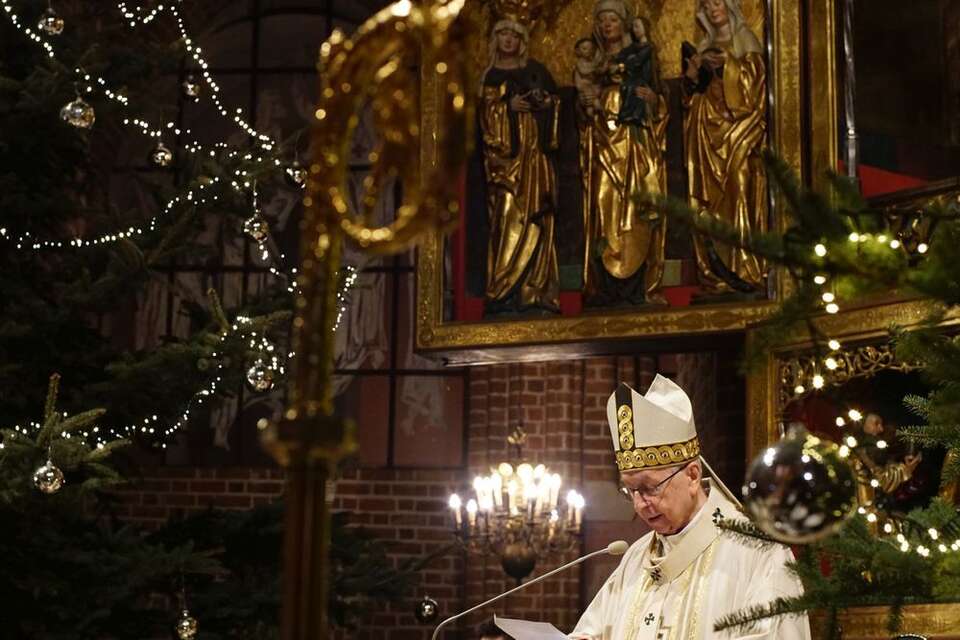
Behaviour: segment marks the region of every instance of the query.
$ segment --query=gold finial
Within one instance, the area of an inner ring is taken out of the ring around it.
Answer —
[[[488,0],[493,16],[494,21],[503,20],[511,20],[519,23],[529,28],[533,27],[535,23],[542,21],[548,25],[552,23],[563,8],[568,4],[570,0]]]

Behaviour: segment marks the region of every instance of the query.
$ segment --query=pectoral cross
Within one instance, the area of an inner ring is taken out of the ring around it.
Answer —
[[[721,510],[718,506],[713,513],[712,516],[714,524],[719,524],[722,519],[723,519],[723,515]]]
[[[654,581],[659,584],[662,578],[662,572],[658,566],[651,571],[651,576]]]
[[[655,616],[651,613],[648,613],[648,614],[644,619],[645,624],[648,626],[655,620]]]

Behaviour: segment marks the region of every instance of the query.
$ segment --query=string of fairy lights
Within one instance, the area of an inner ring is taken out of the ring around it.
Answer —
[[[117,427],[95,427],[79,434],[98,448],[102,448],[108,441],[124,438],[129,439],[136,436],[154,436],[161,448],[165,449],[168,443],[189,421],[194,412],[208,400],[217,394],[222,383],[227,361],[224,357],[227,340],[240,340],[248,352],[255,353],[245,371],[246,381],[252,390],[259,393],[271,391],[275,385],[277,378],[284,375],[287,367],[296,356],[294,351],[283,354],[264,336],[254,329],[254,320],[245,316],[238,316],[227,330],[221,331],[217,345],[209,355],[217,363],[205,384],[190,397],[178,418],[171,424],[163,425],[156,414],[152,414],[133,424]],[[359,270],[351,265],[345,265],[342,285],[337,294],[338,311],[332,331],[338,330],[349,299],[349,293],[359,276]],[[17,425],[13,427],[14,432],[30,437],[35,436],[41,428],[40,423],[30,422],[23,426]],[[64,432],[62,436],[68,439],[72,435]],[[0,449],[5,447],[0,441]]]
[[[81,248],[100,245],[143,234],[155,230],[158,219],[164,217],[179,203],[193,201],[195,194],[192,188],[186,194],[172,198],[161,208],[161,212],[142,225],[113,231],[92,239],[46,240],[35,238],[28,232],[13,236],[6,228],[0,228],[0,239],[8,240],[17,250],[61,249],[67,247]],[[63,118],[78,128],[90,128],[95,120],[94,109],[79,96],[81,87],[89,94],[97,87],[107,98],[127,109],[130,101],[122,92],[111,89],[104,77],[89,74],[76,66],[77,80],[75,84],[77,99],[65,106],[61,113]],[[122,119],[123,124],[158,142],[150,157],[159,167],[166,167],[172,163],[173,153],[161,141],[164,128],[182,139],[182,149],[191,154],[197,154],[205,150],[204,145],[190,137],[192,133],[189,128],[181,129],[172,121],[157,126],[138,116],[128,115]],[[140,24],[148,24],[166,7],[177,21],[178,29],[188,51],[203,70],[203,76],[212,90],[211,97],[219,113],[229,118],[228,110],[219,98],[219,87],[208,72],[209,64],[200,56],[200,47],[194,46],[181,15],[175,6],[161,4],[146,13],[142,7],[130,8],[122,2],[117,6],[126,18],[141,16]],[[42,46],[50,58],[57,57],[53,45],[39,34],[40,29],[51,35],[59,35],[63,29],[63,20],[54,14],[56,21],[55,29],[45,28],[53,19],[49,13],[44,14],[36,31],[23,23],[8,0],[0,0],[0,4],[13,25],[31,40]],[[242,117],[238,108],[233,120],[244,132],[258,140],[263,151],[273,150],[277,146],[269,137],[253,129]],[[234,171],[230,184],[238,192],[250,187],[249,171],[241,164]],[[229,148],[225,142],[216,142],[208,150],[210,157],[216,158],[218,152]],[[246,151],[242,160],[263,164],[265,159],[262,153],[256,156]],[[302,188],[305,177],[301,172],[287,170],[287,174]],[[279,168],[284,166],[279,157],[267,155],[267,163]],[[234,150],[226,154],[224,161],[236,159],[242,152]]]
[[[933,551],[945,554],[960,551],[960,536],[952,542],[945,541],[946,533],[934,527],[929,527],[911,539],[904,535],[905,521],[895,516],[881,511],[874,502],[859,505],[857,511],[868,523],[878,525],[885,536],[881,538],[903,553],[914,552],[925,558],[930,556]],[[853,434],[847,434],[841,438],[838,454],[843,460],[849,460],[857,449],[863,445]],[[857,408],[849,408],[844,415],[840,415],[835,418],[835,425],[841,429],[864,420],[864,414]],[[868,465],[863,465],[863,471],[869,478],[868,483],[875,490],[881,488],[881,484]],[[877,449],[886,450],[890,444],[881,438],[872,443]]]
[[[149,9],[119,1],[116,6],[131,29],[150,24],[166,11],[176,22],[180,37],[210,91],[209,96],[219,114],[231,121],[258,144],[258,152],[231,150],[224,141],[205,146],[195,139],[190,128],[179,128],[173,121],[154,125],[143,117],[128,113],[121,120],[122,124],[158,143],[150,155],[156,165],[167,168],[172,162],[174,154],[161,142],[165,131],[178,137],[184,151],[190,154],[208,153],[211,158],[221,157],[222,163],[237,162],[231,178],[213,177],[192,185],[184,193],[171,197],[156,215],[141,223],[87,238],[78,236],[70,239],[40,239],[28,231],[18,234],[0,226],[0,238],[17,250],[32,251],[91,248],[143,236],[156,230],[160,222],[181,207],[192,207],[196,210],[220,199],[220,191],[227,185],[239,193],[251,192],[253,201],[253,214],[242,223],[245,234],[256,242],[262,261],[271,260],[267,270],[275,277],[286,279],[288,292],[295,294],[298,290],[296,268],[285,273],[275,265],[286,258],[271,245],[269,225],[260,212],[256,182],[248,169],[250,162],[282,168],[284,164],[276,154],[277,144],[246,121],[240,108],[231,113],[220,98],[220,88],[209,71],[209,64],[188,32],[182,15],[175,3],[161,3]],[[295,352],[282,354],[263,336],[255,331],[250,317],[238,316],[229,329],[221,332],[218,345],[209,356],[217,362],[207,381],[191,396],[177,420],[164,426],[156,414],[152,414],[135,423],[119,427],[95,427],[79,434],[100,449],[110,440],[141,435],[157,436],[161,447],[190,420],[191,415],[219,391],[227,361],[222,355],[228,340],[237,339],[244,341],[247,351],[257,354],[246,368],[246,381],[255,392],[266,392],[273,388],[277,376],[282,376]],[[89,129],[95,122],[95,110],[81,97],[98,91],[126,112],[131,102],[123,92],[113,89],[103,77],[74,66],[76,99],[65,106],[60,115],[67,122],[80,129]],[[43,50],[49,59],[57,59],[56,50],[50,39],[61,35],[66,23],[50,6],[41,16],[35,29],[26,24],[16,12],[10,0],[0,0],[0,6],[12,25]],[[359,276],[359,269],[345,264],[341,288],[337,293],[338,313],[332,330],[339,328],[351,290]],[[283,171],[294,184],[303,188],[306,172],[295,162]],[[33,435],[42,427],[38,422],[13,427],[14,434]],[[186,95],[198,99],[201,92],[190,76],[183,86]]]
[[[223,117],[232,119],[234,123],[254,139],[258,140],[261,148],[267,151],[272,150],[277,144],[268,136],[259,132],[243,118],[242,109],[237,108],[233,114],[224,106],[220,98],[220,88],[209,72],[209,64],[202,56],[202,48],[194,44],[193,39],[186,30],[185,22],[175,2],[162,3],[148,10],[139,6],[131,7],[125,2],[118,2],[117,6],[124,18],[128,21],[128,25],[132,28],[148,24],[158,17],[165,10],[169,12],[176,22],[182,40],[188,52],[201,70],[201,76],[212,92],[210,97],[219,112]]]
[[[809,386],[816,390],[822,389],[826,385],[829,375],[841,366],[837,356],[843,346],[838,340],[830,338],[827,342],[829,351],[822,361],[822,369],[816,366],[809,377]],[[834,315],[840,313],[840,303],[834,284],[828,276],[821,273],[813,276],[813,282],[821,288],[819,303],[827,314]],[[907,251],[907,248],[901,240],[892,234],[880,233],[862,233],[854,231],[850,233],[847,239],[850,243],[858,245],[874,242],[893,251]],[[813,252],[817,258],[824,259],[828,254],[828,248],[822,241],[813,246]],[[794,394],[799,396],[804,394],[809,390],[802,380],[798,380],[793,390]],[[929,250],[929,245],[921,240],[915,247],[916,254],[923,255]]]
[[[858,505],[857,511],[869,524],[877,526],[882,533],[881,539],[903,553],[915,553],[925,558],[935,553],[946,554],[960,551],[960,537],[951,542],[945,538],[949,535],[934,527],[923,528],[916,523],[882,511],[874,501]],[[809,373],[801,371],[804,377],[797,379],[793,392],[798,397],[808,392],[807,383],[814,390],[820,390],[828,384],[831,374],[842,367],[841,350],[843,346],[839,340],[829,337],[826,342],[828,350],[824,355],[814,357],[819,364],[813,366]],[[876,243],[881,248],[920,257],[929,250],[929,245],[922,238],[912,241],[909,246],[893,233],[871,233],[851,231],[846,239],[849,243],[867,248],[869,243]],[[813,276],[813,282],[820,287],[819,303],[825,313],[832,315],[840,313],[840,303],[834,282],[825,274],[820,273]],[[848,433],[841,437],[839,452],[840,458],[849,459],[862,444],[854,435]],[[847,408],[846,414],[835,417],[835,425],[841,429],[864,420],[864,415],[858,408]],[[862,471],[864,475],[858,482],[867,482],[874,490],[881,489],[881,483],[869,466],[864,464]],[[823,241],[813,246],[813,255],[822,260],[828,257],[828,247]],[[872,445],[883,451],[890,446],[884,439],[878,439]]]

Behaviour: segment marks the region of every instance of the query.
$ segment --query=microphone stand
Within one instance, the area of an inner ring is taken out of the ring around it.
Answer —
[[[436,628],[430,640],[436,640],[441,629],[450,623],[462,617],[508,596],[520,590],[524,589],[553,575],[583,562],[588,559],[598,555],[610,553],[609,547],[592,552],[573,561],[535,578],[512,589],[496,596],[469,609],[444,620]]]

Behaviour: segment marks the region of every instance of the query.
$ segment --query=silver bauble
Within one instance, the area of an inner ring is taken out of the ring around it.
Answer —
[[[439,611],[439,605],[437,601],[427,595],[416,604],[414,611],[415,618],[421,623],[426,624],[432,622],[438,617]]]
[[[45,463],[34,472],[33,479],[34,484],[42,493],[49,494],[53,494],[60,490],[64,483],[64,476],[61,470],[57,467],[48,459]]]
[[[38,29],[49,35],[60,35],[63,31],[65,24],[64,19],[57,14],[50,6],[40,17],[37,24]]]
[[[285,174],[289,183],[293,186],[305,187],[307,175],[307,170],[295,159],[292,164],[285,169]]]
[[[840,527],[856,508],[856,480],[847,449],[839,447],[834,443],[811,435],[801,427],[793,427],[781,440],[765,450],[752,462],[743,487],[744,506],[756,525],[770,536],[784,543],[795,544],[814,542],[827,536]]]
[[[269,234],[269,226],[265,219],[258,213],[254,213],[251,217],[245,220],[243,224],[243,232],[257,243],[261,243],[265,241]]]
[[[189,611],[187,609],[183,609],[179,618],[175,626],[175,630],[178,637],[182,640],[191,640],[196,637],[198,626],[197,620],[191,616]]]
[[[88,129],[95,123],[95,113],[93,107],[78,96],[76,99],[66,104],[60,111],[60,115],[63,120],[78,128]]]
[[[192,74],[185,78],[182,84],[182,88],[185,96],[195,99],[199,98],[201,91],[201,85]]]
[[[164,145],[162,141],[150,152],[150,160],[156,165],[162,168],[166,168],[170,167],[173,161],[173,154],[171,150]]]
[[[270,390],[274,385],[274,371],[269,367],[262,360],[258,360],[248,369],[246,374],[247,380],[252,389],[258,392],[262,392]]]

